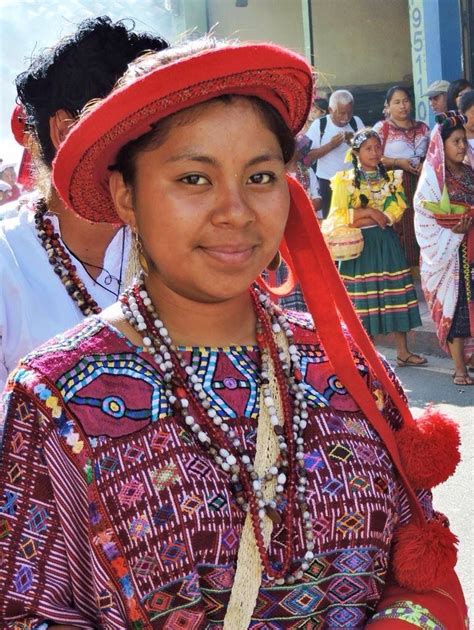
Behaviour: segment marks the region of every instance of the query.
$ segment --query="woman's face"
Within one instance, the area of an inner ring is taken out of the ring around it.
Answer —
[[[281,242],[289,211],[289,196],[282,150],[275,134],[269,130],[261,114],[252,103],[244,98],[236,97],[230,103],[216,102],[196,107],[191,117],[172,127],[161,145],[138,154],[135,163],[136,176],[133,187],[125,185],[119,172],[114,174],[115,182],[111,188],[118,212],[125,222],[137,227],[150,268],[148,281],[163,285],[183,297],[200,302],[220,302],[243,294],[273,258]]]
[[[395,120],[405,120],[410,117],[411,111],[411,102],[409,98],[405,92],[401,90],[396,90],[393,94],[391,99],[387,106],[388,110],[389,116]]]
[[[466,86],[459,92],[457,97],[455,99],[457,109],[459,110],[461,98],[463,94],[473,89],[469,86]]]
[[[458,164],[464,161],[467,149],[467,144],[466,135],[464,129],[456,129],[444,142],[445,157],[447,164]]]
[[[464,114],[467,119],[465,126],[464,126],[466,130],[469,134],[474,134],[474,105],[473,105],[468,109],[464,112]]]
[[[379,139],[375,137],[369,137],[361,146],[359,150],[358,159],[362,168],[366,170],[375,170],[380,162],[383,154],[381,144]]]

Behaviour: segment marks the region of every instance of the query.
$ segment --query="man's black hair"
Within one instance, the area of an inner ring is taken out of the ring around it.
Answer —
[[[27,115],[27,128],[33,131],[40,145],[42,156],[47,165],[51,165],[56,151],[50,136],[49,119],[59,110],[64,109],[74,117],[78,115],[86,103],[92,99],[104,97],[109,94],[119,77],[124,73],[129,63],[141,54],[149,50],[159,51],[170,45],[164,38],[146,33],[133,33],[135,25],[132,20],[130,28],[122,21],[113,23],[107,15],[82,21],[74,34],[59,41],[57,45],[44,51],[33,60],[29,68],[17,76],[16,81],[18,100],[23,106]]]

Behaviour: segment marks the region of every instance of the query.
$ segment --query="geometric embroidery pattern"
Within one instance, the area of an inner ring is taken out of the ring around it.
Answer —
[[[40,415],[40,430],[55,428],[66,449],[56,469],[71,465],[71,480],[78,473],[84,477],[84,487],[65,487],[65,496],[59,505],[71,523],[79,522],[79,531],[91,531],[92,570],[102,562],[114,591],[99,575],[96,596],[89,606],[119,625],[126,609],[130,613],[135,608],[125,600],[139,596],[151,624],[171,630],[220,629],[235,576],[235,562],[245,515],[230,492],[227,477],[177,414],[170,415],[165,388],[151,356],[126,350],[126,341],[106,328],[106,338],[112,349],[110,354],[100,337],[103,326],[99,324],[94,339],[88,338],[87,354],[69,350],[56,361],[55,376],[39,384],[34,364],[30,373],[24,370],[22,385],[37,393],[30,403],[18,405],[17,417],[26,419],[20,426],[13,425],[10,452],[15,452],[5,466],[7,483],[18,485],[36,472],[55,467],[46,450],[31,467],[27,455],[30,448],[28,433],[38,399],[45,408]],[[312,333],[306,330],[301,349],[303,380],[309,417],[305,434],[304,465],[315,555],[302,578],[293,584],[273,585],[264,577],[250,626],[251,630],[313,630],[327,627],[347,630],[365,627],[382,591],[389,562],[390,543],[397,519],[404,523],[404,499],[400,500],[398,483],[383,445],[334,374],[322,349],[310,341]],[[191,361],[215,411],[238,436],[250,456],[254,457],[259,400],[259,348],[235,348],[181,350],[186,361]],[[23,526],[18,524],[20,487],[6,486],[0,490],[0,539],[6,545],[13,531],[17,532],[18,563],[14,583],[18,600],[26,599],[24,593],[33,593],[37,573],[45,555],[44,532],[58,527],[56,512],[49,512],[48,487],[29,504]],[[272,561],[277,568],[285,552],[286,532],[282,523],[274,528],[270,544]],[[293,535],[300,557],[304,555],[303,537],[299,518]],[[102,424],[90,422],[91,414],[98,418],[105,413],[106,434],[100,433]],[[69,415],[56,389],[56,384],[68,399],[73,413]],[[129,618],[130,629],[139,630],[141,623]],[[81,340],[63,339],[64,349]],[[147,404],[142,407],[139,388],[145,392]],[[156,404],[151,419],[149,401],[153,396]],[[77,546],[80,563],[85,548]],[[395,413],[390,421],[395,427],[399,421]],[[56,376],[63,363],[65,374]]]
[[[180,541],[175,541],[164,546],[160,552],[160,556],[162,560],[165,564],[172,564],[180,560],[186,553],[186,546]]]
[[[18,570],[15,575],[13,579],[14,584],[17,592],[23,594],[29,591],[32,585],[33,579],[33,574],[31,568],[27,565],[22,565]]]
[[[359,513],[350,513],[345,515],[337,521],[337,530],[344,535],[350,532],[357,533],[360,529],[364,527],[365,519],[363,515]]]
[[[121,504],[122,505],[128,508],[132,506],[134,503],[140,499],[144,492],[144,487],[142,483],[137,480],[133,480],[123,484],[118,495],[118,499]]]
[[[171,486],[178,481],[179,481],[180,477],[176,464],[171,463],[160,469],[153,469],[150,473],[151,478],[154,486],[157,491],[161,491]]]
[[[139,539],[144,538],[150,531],[150,524],[146,516],[143,514],[137,517],[133,518],[129,526],[129,532],[132,538]]]
[[[282,600],[281,605],[292,614],[301,616],[311,613],[319,602],[324,597],[324,593],[317,587],[305,585],[302,585],[293,589],[291,593]]]

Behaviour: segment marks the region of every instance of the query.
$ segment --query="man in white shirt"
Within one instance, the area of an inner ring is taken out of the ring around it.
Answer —
[[[312,140],[311,149],[305,160],[305,164],[317,162],[316,174],[318,178],[322,200],[322,210],[323,218],[327,217],[331,200],[331,193],[330,180],[337,172],[351,167],[351,163],[345,163],[345,156],[350,140],[356,131],[364,126],[362,120],[353,114],[354,99],[352,94],[346,90],[336,90],[329,99],[329,114],[316,120],[305,134]]]
[[[0,221],[0,392],[9,373],[23,356],[51,337],[76,325],[87,315],[98,312],[115,301],[123,288],[131,235],[123,228],[101,224],[90,224],[77,216],[63,204],[51,183],[51,165],[58,147],[86,103],[108,94],[131,61],[148,50],[162,50],[169,45],[162,37],[133,31],[133,23],[113,22],[106,16],[86,19],[79,24],[75,33],[60,40],[55,47],[47,49],[34,58],[29,68],[16,78],[18,100],[24,109],[25,133],[33,149],[37,193],[20,208],[16,216]]]

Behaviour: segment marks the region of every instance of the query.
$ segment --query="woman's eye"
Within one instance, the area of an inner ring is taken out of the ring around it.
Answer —
[[[249,179],[250,183],[255,184],[268,184],[272,182],[276,179],[275,175],[272,173],[257,173],[249,177]]]
[[[209,180],[205,177],[201,175],[197,174],[190,174],[180,179],[180,181],[190,185],[198,186],[208,184]]]

